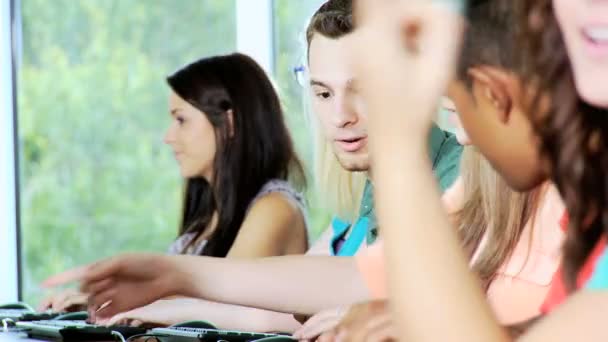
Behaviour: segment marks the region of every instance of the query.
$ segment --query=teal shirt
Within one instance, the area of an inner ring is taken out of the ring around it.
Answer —
[[[332,241],[332,255],[352,256],[356,253],[364,239],[361,237],[364,236],[368,245],[373,243],[376,239],[378,234],[375,214],[374,209],[373,186],[369,179],[366,183],[361,202],[359,216],[354,225],[340,220],[336,217],[332,222],[332,226],[334,230],[334,238]],[[444,131],[434,124],[429,135],[429,156],[432,162],[433,172],[438,182],[442,192],[449,188],[458,176],[460,160],[463,148],[457,141],[453,134]],[[333,248],[338,240],[353,229],[347,240],[337,252]]]

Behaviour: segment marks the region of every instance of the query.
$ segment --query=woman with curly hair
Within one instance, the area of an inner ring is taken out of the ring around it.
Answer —
[[[492,315],[475,279],[466,269],[466,262],[456,236],[450,229],[439,205],[417,206],[413,203],[440,203],[426,170],[420,170],[421,143],[429,124],[434,105],[452,77],[458,56],[458,45],[450,42],[456,34],[464,29],[461,18],[453,13],[421,1],[398,4],[383,4],[361,1],[359,16],[363,26],[358,39],[353,39],[354,57],[362,86],[361,91],[370,109],[373,163],[376,182],[379,222],[386,241],[392,308],[400,338],[415,341],[509,341],[513,339]],[[569,217],[563,262],[565,286],[556,285],[557,301],[549,299],[547,310],[560,299],[559,293],[578,291],[549,315],[518,337],[524,341],[578,341],[583,335],[585,341],[607,341],[608,332],[602,325],[608,310],[608,292],[596,290],[608,288],[608,256],[603,256],[608,230],[608,89],[604,83],[608,76],[608,1],[522,0],[520,5],[522,54],[527,77],[525,82],[516,83],[508,90],[526,95],[522,104],[504,102],[500,97],[495,98],[496,104],[508,107],[522,105],[533,128],[529,143],[538,147],[538,161],[544,178],[549,177],[555,182],[565,200]],[[516,167],[516,160],[492,160],[491,151],[480,149],[514,187],[522,191],[532,184],[531,180],[508,176],[527,173]],[[481,118],[462,114],[461,118],[474,144],[483,144],[483,139],[501,139],[497,136],[469,131]],[[374,61],[370,62],[366,50],[373,51]],[[415,198],[402,195],[405,187]],[[490,77],[507,79],[509,75],[494,75]],[[413,138],[413,129],[423,133]],[[404,84],[402,75],[407,75],[409,81]],[[406,116],[401,108],[411,108]],[[401,134],[407,126],[409,135]],[[464,88],[455,91],[466,92]]]

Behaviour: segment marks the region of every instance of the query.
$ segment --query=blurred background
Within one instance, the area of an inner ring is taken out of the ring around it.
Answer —
[[[16,90],[18,130],[19,183],[23,300],[36,304],[45,293],[37,286],[45,277],[69,267],[125,251],[164,251],[176,235],[180,209],[181,179],[170,149],[163,145],[162,136],[168,124],[166,76],[181,66],[202,57],[232,52],[238,49],[239,30],[260,40],[262,61],[258,60],[271,73],[282,98],[289,124],[302,158],[307,162],[311,153],[302,97],[306,90],[295,81],[293,69],[304,62],[304,31],[307,19],[320,6],[321,0],[52,0],[13,0],[16,23]],[[328,215],[312,208],[314,230],[319,232],[328,222]],[[246,6],[247,17],[239,24],[239,6]]]
[[[181,179],[170,149],[161,142],[169,121],[165,77],[180,67],[199,58],[238,51],[252,55],[273,78],[282,100],[289,125],[301,158],[310,167],[312,147],[306,108],[307,88],[298,83],[293,71],[305,64],[305,29],[308,19],[324,0],[0,0],[0,112],[0,188],[5,189],[0,201],[0,302],[21,292],[23,301],[35,304],[46,294],[38,285],[45,277],[67,268],[126,251],[164,251],[176,236],[181,202]],[[328,226],[330,215],[310,201],[311,227],[315,236]],[[15,279],[20,264],[21,283]]]

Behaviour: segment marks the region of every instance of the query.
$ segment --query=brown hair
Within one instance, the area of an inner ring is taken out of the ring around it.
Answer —
[[[608,185],[606,178],[608,167],[608,110],[594,107],[583,102],[577,93],[567,52],[556,17],[553,12],[552,0],[542,0],[532,1],[520,0],[518,4],[522,30],[520,40],[522,44],[522,65],[529,82],[535,86],[537,90],[530,100],[528,111],[539,138],[543,157],[547,160],[551,170],[553,179],[560,191],[568,210],[569,218],[569,227],[564,248],[564,276],[569,289],[574,288],[578,273],[602,235],[608,233]],[[549,107],[540,109],[549,101]]]
[[[533,218],[541,195],[541,189],[536,189],[526,193],[518,193],[512,190],[486,159],[474,147],[468,147],[464,150],[461,162],[461,177],[464,189],[463,208],[454,216],[464,248],[471,258],[478,251],[478,257],[473,261],[472,268],[479,276],[486,290],[502,265],[509,259],[519,240],[526,223]],[[472,1],[467,13],[467,27],[465,32],[462,52],[458,67],[458,78],[469,84],[468,70],[473,66],[488,65],[514,71],[517,67],[517,59],[515,55],[516,13],[510,0],[478,0]],[[485,243],[480,244],[485,237]]]
[[[469,69],[475,66],[488,65],[509,70],[513,70],[516,64],[515,49],[515,13],[510,0],[478,0],[471,2],[467,14],[467,27],[464,35],[462,51],[457,71],[458,78],[470,85],[470,79],[467,74]]]
[[[352,13],[352,0],[329,0],[322,5],[313,15],[307,28],[306,33],[307,46],[310,47],[310,44],[314,35],[318,33],[328,38],[337,39],[342,37],[352,32],[354,28]]]
[[[358,215],[360,200],[363,194],[367,176],[365,172],[352,172],[344,169],[340,164],[331,146],[320,129],[316,129],[315,136],[315,179],[318,201],[331,210],[339,218],[350,221],[355,220]],[[314,13],[306,30],[307,54],[314,36],[318,34],[331,39],[339,39],[351,33],[354,29],[352,17],[352,0],[330,0],[325,3]]]
[[[459,211],[453,214],[464,249],[471,259],[480,247],[479,256],[473,261],[472,268],[479,276],[486,291],[500,267],[508,260],[520,238],[526,223],[532,219],[539,198],[540,190],[535,190],[525,193],[519,193],[512,190],[491,165],[474,147],[465,147],[461,161],[461,178],[464,190],[463,205]],[[480,245],[485,236],[484,246]]]

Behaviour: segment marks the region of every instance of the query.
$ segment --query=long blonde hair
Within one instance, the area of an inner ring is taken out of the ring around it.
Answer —
[[[454,216],[463,245],[471,259],[477,251],[477,257],[472,262],[471,268],[478,274],[486,291],[500,267],[509,259],[519,240],[527,222],[533,218],[542,190],[538,188],[527,193],[519,193],[512,190],[484,157],[473,147],[465,147],[461,161],[461,177],[464,189],[463,206]]]
[[[368,174],[364,172],[352,172],[344,169],[338,160],[333,150],[331,145],[318,127],[315,130],[314,179],[317,192],[320,201],[324,207],[329,209],[333,215],[341,219],[353,222],[358,215],[359,208]]]
[[[360,204],[367,178],[366,172],[352,172],[344,169],[340,164],[332,149],[331,145],[318,126],[318,122],[316,118],[312,120],[314,128],[314,179],[319,202],[333,214],[341,219],[352,222],[357,218]],[[352,0],[328,0],[312,16],[306,30],[306,48],[307,54],[314,35],[318,34],[331,39],[338,39],[351,33],[354,29],[352,18]]]

